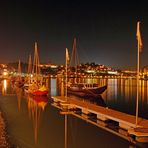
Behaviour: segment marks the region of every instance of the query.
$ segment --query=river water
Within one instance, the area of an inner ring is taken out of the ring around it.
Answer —
[[[110,147],[115,148],[133,148],[137,146],[124,139],[117,136],[98,127],[93,125],[86,121],[71,115],[61,115],[60,110],[53,106],[50,100],[50,97],[31,97],[26,95],[22,89],[13,87],[8,80],[2,80],[0,87],[1,92],[0,99],[0,107],[6,120],[7,128],[8,133],[12,144],[21,148],[100,148],[106,148]],[[128,79],[80,79],[79,82],[93,82],[97,83],[101,86],[106,84],[108,86],[107,90],[102,95],[102,97],[108,107],[120,111],[135,115],[136,99],[136,80]],[[139,88],[139,116],[148,119],[148,81],[141,80]],[[52,78],[49,81],[50,96],[63,95],[63,87],[64,83],[63,79]],[[65,135],[65,120],[67,127],[67,135]]]

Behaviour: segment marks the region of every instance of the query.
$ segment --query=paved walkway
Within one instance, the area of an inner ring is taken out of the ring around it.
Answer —
[[[0,148],[10,148],[10,146],[8,142],[6,130],[6,128],[3,117],[2,118],[2,114],[0,111]]]

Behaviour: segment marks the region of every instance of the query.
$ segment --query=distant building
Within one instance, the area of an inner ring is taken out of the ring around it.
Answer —
[[[148,65],[147,65],[143,67],[143,71],[144,73],[148,73]]]
[[[58,67],[60,66],[53,64],[40,64],[41,72],[41,73],[46,75],[51,74],[56,74],[58,71]]]

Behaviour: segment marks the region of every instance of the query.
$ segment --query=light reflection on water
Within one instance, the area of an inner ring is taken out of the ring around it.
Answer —
[[[136,80],[134,79],[90,79],[82,79],[78,78],[77,81],[78,82],[83,83],[87,83],[91,82],[98,83],[100,86],[107,85],[107,89],[102,95],[102,96],[108,107],[124,112],[135,115],[136,101]],[[148,119],[148,81],[142,80],[140,80],[139,83],[139,114],[140,116]],[[63,95],[63,92],[62,92],[64,85],[64,80],[62,79],[57,79],[57,91],[58,93]],[[68,80],[71,82],[72,82],[76,81],[73,79]],[[53,96],[57,93],[54,93]]]
[[[109,147],[109,143],[112,143],[113,147],[127,147],[131,146],[131,144],[105,131],[103,131],[96,127],[69,115],[67,117],[66,115],[62,116],[60,115],[58,110],[49,105],[48,98],[34,98],[30,96],[25,96],[23,90],[15,88],[17,98],[12,100],[11,96],[5,97],[5,101],[1,100],[4,105],[6,100],[8,109],[12,107],[15,108],[12,111],[16,109],[15,114],[14,113],[10,116],[14,116],[15,124],[19,125],[17,122],[22,122],[19,120],[26,120],[26,125],[20,125],[22,127],[16,127],[12,125],[13,130],[11,130],[16,132],[12,134],[14,139],[19,135],[19,139],[23,140],[25,142],[21,142],[15,139],[15,142],[19,144],[22,148],[31,147],[42,148],[40,147],[49,148],[51,147],[56,148],[78,148],[83,147],[87,148],[94,147],[94,148],[101,147]],[[103,93],[102,96],[108,106],[125,112],[134,113],[135,109],[131,109],[131,107],[135,108],[135,104],[136,82],[135,80],[111,79],[96,79],[92,82],[97,83],[101,86],[107,84],[108,87],[106,92]],[[146,117],[148,108],[148,96],[147,92],[148,88],[148,81],[140,81],[140,85],[139,89],[140,93],[140,107],[143,107],[142,111],[142,116]],[[64,79],[50,79],[51,86],[50,88],[51,92],[51,96],[54,96],[58,94],[64,95]],[[4,96],[8,94],[13,94],[15,91],[10,89],[10,85],[5,89]],[[79,79],[80,82],[91,82],[93,80]],[[25,133],[21,138],[20,130]],[[32,130],[28,130],[28,126],[32,127]],[[14,122],[14,121],[8,120],[10,124]],[[21,117],[17,119],[15,117],[21,115]],[[16,108],[14,103],[17,99]],[[30,137],[28,140],[24,135]],[[108,139],[108,145],[106,142],[106,139]],[[67,130],[63,130],[65,126]],[[55,143],[59,140],[59,144]],[[3,85],[1,90],[4,90]],[[10,104],[7,103],[11,100]],[[33,134],[33,137],[30,136]]]
[[[5,95],[7,90],[7,80],[4,80],[0,83],[2,83],[2,91],[1,91],[3,95]]]
[[[29,117],[32,121],[33,123],[34,133],[34,137],[35,143],[37,143],[38,133],[40,121],[40,117],[41,117],[43,111],[44,111],[46,104],[47,106],[48,101],[48,97],[46,96],[29,96],[28,94],[27,98],[27,102],[28,108]]]
[[[18,109],[20,112],[21,108],[21,102],[23,95],[23,90],[20,88],[16,88],[15,91],[16,89],[16,93],[18,105]]]
[[[27,102],[28,112],[29,119],[31,120],[33,124],[34,134],[34,138],[35,144],[37,144],[38,138],[38,134],[40,123],[40,119],[46,106],[48,102],[48,97],[46,96],[33,96],[26,94],[25,97]],[[23,93],[23,89],[21,88],[16,87],[16,89],[15,87],[17,99],[18,105],[18,109],[20,112],[21,108],[21,100],[23,99],[24,95]]]

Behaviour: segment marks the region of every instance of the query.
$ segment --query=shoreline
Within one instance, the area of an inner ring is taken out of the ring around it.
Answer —
[[[0,146],[4,148],[15,148],[15,145],[11,144],[10,139],[8,134],[6,121],[3,114],[1,110],[0,111]]]

